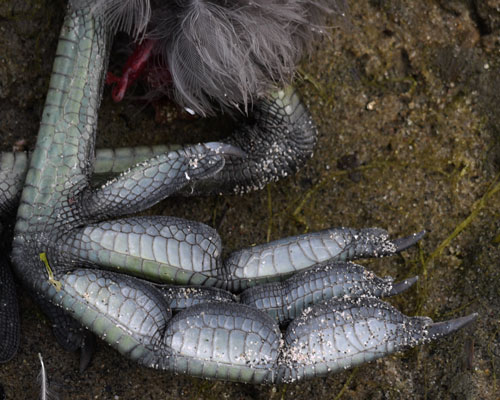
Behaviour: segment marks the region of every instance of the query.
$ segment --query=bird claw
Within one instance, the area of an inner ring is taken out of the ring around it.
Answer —
[[[405,291],[415,284],[418,280],[418,276],[414,276],[416,277],[409,278],[399,282],[393,284],[391,289],[387,295],[392,296],[397,295]]]
[[[472,322],[477,314],[440,323],[431,323],[429,319],[405,316],[391,306],[375,297],[400,293],[415,282],[415,277],[393,285],[391,280],[369,279],[362,269],[352,281],[342,279],[356,273],[349,270],[352,264],[343,264],[348,272],[339,275],[345,290],[359,282],[359,287],[326,301],[315,291],[318,279],[306,280],[318,263],[390,255],[409,247],[421,238],[425,232],[394,240],[383,230],[338,228],[285,239],[233,253],[225,263],[221,262],[220,240],[214,230],[175,218],[163,226],[165,218],[143,217],[105,222],[100,221],[142,210],[186,186],[191,177],[206,181],[220,179],[231,192],[258,188],[295,170],[311,153],[317,136],[309,114],[292,89],[281,91],[260,110],[260,122],[241,130],[226,144],[212,143],[194,146],[158,156],[135,167],[97,189],[89,187],[92,166],[88,161],[94,148],[99,91],[106,60],[107,31],[98,16],[70,8],[61,33],[61,47],[56,60],[37,145],[23,192],[12,249],[12,259],[18,274],[29,289],[62,309],[123,354],[145,365],[198,376],[258,383],[277,383],[321,375],[376,359],[386,354],[448,334]],[[198,281],[239,291],[250,287],[241,295],[260,291],[249,286],[265,281],[280,280],[300,271],[297,289],[271,297],[268,287],[262,288],[264,307],[258,309],[228,301],[198,304],[181,311],[173,317],[165,296],[154,284],[122,274],[126,266],[132,275],[194,283]],[[282,337],[278,321],[266,313],[296,294],[298,312]],[[225,156],[240,158],[239,180],[224,177]],[[87,366],[94,346],[84,338],[81,367]],[[279,138],[278,142],[262,140],[255,132],[259,133]],[[250,157],[250,150],[259,147],[258,157]],[[335,285],[327,282],[327,290],[333,295]],[[67,73],[78,70],[78,79]],[[267,157],[271,152],[275,156],[270,164]],[[304,296],[305,286],[311,291]],[[46,253],[45,261],[38,256]]]
[[[440,322],[432,323],[427,327],[429,340],[432,340],[446,336],[473,323],[480,315],[477,313],[472,313],[466,316]]]
[[[396,250],[394,251],[399,252],[400,252],[412,246],[422,239],[425,235],[427,231],[423,230],[421,231],[405,237],[392,240],[392,241],[395,246]]]

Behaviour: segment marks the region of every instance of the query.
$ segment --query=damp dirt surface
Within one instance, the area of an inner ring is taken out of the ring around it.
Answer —
[[[259,386],[202,380],[144,368],[126,359],[100,341],[88,370],[79,373],[79,355],[62,351],[52,334],[49,322],[23,289],[18,287],[22,329],[20,349],[14,360],[0,366],[0,399],[3,391],[6,399],[32,399],[38,397],[39,352],[43,357],[53,390],[63,399],[295,399],[497,399],[500,392],[500,101],[500,3],[496,0],[402,2],[395,0],[350,1],[349,22],[318,44],[312,56],[301,64],[296,85],[319,127],[319,142],[314,156],[298,174],[269,186],[262,191],[239,197],[168,199],[155,207],[150,213],[177,216],[201,221],[217,228],[227,252],[269,240],[334,226],[385,227],[394,238],[426,229],[427,235],[418,245],[392,258],[361,261],[380,276],[390,275],[399,280],[419,274],[418,284],[406,293],[388,300],[405,314],[429,316],[438,321],[478,312],[477,322],[450,337],[337,374],[289,385]],[[61,0],[3,0],[0,4],[0,150],[9,151],[15,146],[33,149],[65,5]],[[170,105],[147,104],[132,90],[131,97],[119,104],[111,102],[109,87],[104,93],[97,143],[101,147],[200,141],[222,137],[230,131],[230,119],[186,119]]]

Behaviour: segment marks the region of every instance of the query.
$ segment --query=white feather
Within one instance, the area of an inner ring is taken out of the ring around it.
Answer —
[[[45,400],[58,399],[58,396],[53,393],[49,388],[48,383],[48,378],[45,367],[43,359],[40,353],[38,353],[38,356],[40,361],[41,367],[40,371],[38,375],[38,379],[40,386],[40,400]]]

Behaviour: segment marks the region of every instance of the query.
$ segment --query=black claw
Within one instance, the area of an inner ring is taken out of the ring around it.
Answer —
[[[416,277],[409,278],[397,283],[393,284],[393,285],[387,296],[393,296],[403,292],[415,284],[418,280],[418,276],[414,276]]]
[[[218,142],[209,142],[204,144],[206,147],[219,154],[241,158],[247,157],[247,153],[242,150],[241,148],[234,145]]]
[[[431,324],[428,328],[428,338],[433,339],[445,336],[466,326],[473,322],[478,317],[478,313],[472,313],[470,315],[446,321]]]
[[[423,231],[416,233],[413,234],[409,236],[392,240],[392,241],[396,248],[396,252],[400,252],[414,245],[415,244],[425,236],[426,232],[424,229]]]
[[[87,331],[85,333],[81,348],[79,369],[81,373],[85,371],[89,365],[95,352],[96,345],[96,341],[95,337],[91,332]]]

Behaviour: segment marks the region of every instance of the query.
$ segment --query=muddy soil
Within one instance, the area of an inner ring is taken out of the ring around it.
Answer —
[[[53,389],[63,399],[237,399],[396,399],[417,398],[440,399],[496,399],[500,392],[500,109],[500,3],[496,0],[468,0],[403,2],[396,0],[352,0],[348,24],[318,44],[312,58],[304,60],[296,83],[321,132],[315,156],[299,174],[247,196],[183,200],[167,199],[150,213],[179,216],[205,222],[219,229],[226,251],[291,235],[340,225],[356,227],[380,226],[396,237],[425,229],[428,233],[419,245],[392,259],[372,260],[363,263],[379,275],[391,275],[398,279],[419,275],[419,283],[406,294],[389,301],[408,315],[427,315],[438,321],[477,312],[480,316],[476,323],[451,337],[338,374],[302,383],[267,387],[200,380],[139,367],[100,342],[91,365],[83,374],[78,372],[78,355],[62,351],[51,334],[50,324],[24,290],[18,288],[22,322],[22,337],[19,354],[10,362],[0,366],[0,400],[4,391],[6,399],[34,399],[39,395],[36,379],[39,369],[37,353],[42,353]],[[0,5],[0,150],[9,151],[22,140],[21,147],[33,148],[64,9],[64,0],[1,0]],[[223,136],[231,123],[226,120],[176,120],[167,123],[172,107],[160,110],[133,97],[114,105],[107,89],[104,96],[98,136],[99,147],[198,141]]]

